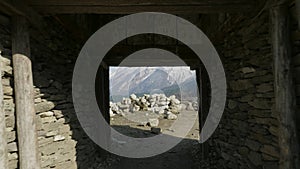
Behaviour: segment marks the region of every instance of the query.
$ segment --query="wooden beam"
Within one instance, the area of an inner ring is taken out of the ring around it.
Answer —
[[[151,67],[170,66],[197,66],[201,64],[202,63],[198,60],[194,59],[185,59],[181,61],[183,62],[179,62],[178,59],[166,58],[167,59],[161,58],[156,58],[158,57],[152,58],[145,58],[145,57],[137,59],[131,59],[130,62],[126,61],[124,57],[120,58],[118,58],[112,57],[114,58],[106,59],[105,60],[109,66],[115,66],[134,67]],[[124,63],[123,61],[124,58]]]
[[[86,13],[109,14],[124,14],[142,12],[147,12],[145,11],[154,12],[181,13],[203,13],[226,12],[246,12],[251,10],[256,9],[257,2],[253,1],[243,0],[187,0],[184,1],[180,0],[163,0],[165,1],[157,0],[113,0],[115,1],[107,0],[42,0],[44,1],[36,0],[28,0],[29,5],[33,7],[39,11],[43,13]]]
[[[185,65],[182,61],[182,63],[178,63],[178,60],[171,58],[161,58],[153,57],[153,59],[152,58],[147,56],[142,58],[136,59],[135,58],[134,63],[131,63],[127,64],[123,61],[122,66],[136,67],[137,66],[163,66],[161,65],[168,66],[189,66],[196,67],[200,65],[201,63],[200,59],[196,55],[194,52],[187,47],[183,45],[158,45],[154,44],[144,45],[131,45],[127,44],[129,45],[118,45],[116,46],[105,56],[104,61],[110,66],[119,66],[120,63],[128,56],[137,51],[148,48],[157,48],[166,50],[175,53],[181,60],[185,62]],[[157,59],[155,63],[154,59]],[[161,60],[158,62],[157,64],[157,60]]]
[[[275,96],[276,110],[279,115],[279,136],[280,158],[279,169],[286,169],[288,168],[299,169],[300,162],[299,161],[299,148],[297,140],[297,136],[295,122],[296,117],[295,106],[295,89],[293,85],[293,81],[291,61],[291,49],[289,19],[289,13],[287,5],[278,5],[272,7],[270,11],[270,15],[272,22],[272,30],[273,58],[274,62],[275,90]]]
[[[6,131],[5,117],[5,113],[3,107],[3,94],[2,81],[2,77],[1,75],[0,82],[0,168],[6,169],[7,167],[8,169],[8,165],[7,148]],[[0,72],[2,72],[2,64],[0,61]]]
[[[17,129],[19,152],[19,159],[20,169],[40,169],[40,163],[38,153],[37,137],[36,128],[35,118],[34,99],[33,80],[32,75],[32,67],[30,57],[30,52],[29,35],[28,24],[26,18],[22,16],[12,16],[12,22],[13,26],[12,29],[12,42],[13,60],[14,82],[15,99],[16,109]]]

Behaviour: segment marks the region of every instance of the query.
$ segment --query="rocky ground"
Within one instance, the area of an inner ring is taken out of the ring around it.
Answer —
[[[128,98],[124,98],[122,102],[116,103],[110,103],[111,119],[111,125],[114,129],[123,134],[128,136],[142,138],[154,136],[161,133],[165,135],[164,131],[170,131],[174,132],[173,124],[189,116],[192,118],[196,119],[194,125],[190,131],[182,140],[179,144],[168,151],[164,153],[150,158],[132,159],[110,154],[106,161],[99,160],[93,168],[94,169],[155,169],[195,169],[195,164],[198,165],[195,161],[195,153],[200,153],[197,152],[200,145],[198,144],[199,136],[199,126],[197,108],[192,102],[184,102],[182,103],[174,96],[167,97],[162,94],[156,94],[152,95],[144,95],[143,97],[139,97],[132,95]]]
[[[169,97],[163,94],[155,94],[151,95],[145,94],[141,97],[137,97],[135,94],[131,94],[129,98],[125,98],[120,102],[114,103],[110,101],[110,116],[113,117],[116,115],[119,115],[130,119],[137,122],[141,125],[145,125],[149,124],[151,128],[152,127],[157,127],[159,123],[158,118],[164,118],[170,120],[177,120],[177,114],[183,111],[198,111],[198,106],[197,102],[190,102],[188,101],[182,102],[173,95]],[[138,119],[140,121],[135,121]]]
[[[121,157],[114,155],[110,155],[108,159],[95,167],[99,169],[137,169],[135,168],[151,169],[155,168],[156,169],[190,169],[194,167],[193,162],[194,156],[193,151],[195,147],[199,146],[198,142],[199,138],[199,125],[197,115],[195,109],[188,111],[186,108],[182,109],[178,108],[176,112],[168,108],[173,106],[168,106],[160,104],[162,106],[157,106],[159,110],[156,111],[152,109],[144,109],[142,108],[137,111],[130,112],[114,113],[111,118],[111,126],[119,132],[125,135],[133,137],[151,137],[168,130],[171,130],[173,123],[181,119],[187,114],[193,110],[196,120],[196,121],[192,128],[185,138],[176,146],[170,150],[160,155],[148,158],[138,159],[132,159]],[[173,105],[175,108],[174,100],[179,102],[175,105],[179,105],[181,104],[179,100],[175,100],[173,95],[169,101],[168,105]],[[171,112],[174,118],[169,117]],[[160,110],[164,110],[163,113],[159,113]],[[164,109],[160,109],[160,107],[164,106]],[[141,101],[141,98],[137,99]]]
[[[198,119],[197,121],[192,129],[184,139],[176,146],[170,150],[164,153],[154,157],[139,159],[133,159],[121,157],[114,155],[110,154],[106,161],[99,161],[97,165],[93,169],[135,169],[139,168],[146,169],[190,169],[194,168],[194,149],[200,145],[198,144],[199,134]],[[123,134],[134,137],[149,137],[153,136],[158,133],[151,131],[151,127],[148,125],[142,126],[137,122],[131,121],[120,115],[117,115],[111,118],[111,124],[115,129]],[[168,129],[176,120],[171,120],[160,118],[159,121],[159,125],[155,128],[159,128],[163,131]],[[179,114],[177,121],[181,117]],[[144,116],[138,116],[142,118]]]

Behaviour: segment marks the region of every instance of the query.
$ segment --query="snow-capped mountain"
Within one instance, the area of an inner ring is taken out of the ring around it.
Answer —
[[[118,100],[118,97],[128,96],[133,93],[140,95],[147,93],[158,93],[156,92],[164,93],[167,95],[173,95],[171,94],[179,95],[180,92],[182,96],[183,95],[196,96],[197,90],[197,85],[195,79],[195,72],[190,70],[189,67],[110,67],[110,94],[114,99],[112,100]]]

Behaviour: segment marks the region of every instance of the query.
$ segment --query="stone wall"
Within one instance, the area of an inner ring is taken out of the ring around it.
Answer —
[[[278,168],[279,157],[278,146],[278,122],[277,115],[274,111],[274,95],[272,62],[272,56],[270,40],[271,36],[269,30],[269,17],[266,11],[262,15],[256,16],[249,14],[244,16],[240,15],[231,15],[227,14],[221,17],[218,29],[211,28],[210,30],[217,30],[212,33],[207,30],[208,36],[213,36],[212,39],[217,47],[222,59],[226,74],[228,87],[227,104],[220,124],[209,143],[210,149],[216,151],[210,154],[216,156],[211,163],[219,168],[241,169],[239,168],[255,168],[274,169]],[[217,37],[217,35],[223,35],[223,37]]]
[[[7,18],[1,18],[0,27],[0,48],[1,54],[0,58],[1,62],[1,73],[3,89],[4,98],[3,103],[3,110],[5,114],[5,118],[7,135],[8,157],[9,161],[8,166],[9,164],[9,169],[14,169],[18,167],[18,152],[16,134],[15,110],[15,107],[13,93],[13,76],[12,72],[11,41],[9,26],[9,23]]]
[[[208,24],[209,28],[203,29],[212,40],[220,54],[226,72],[228,89],[227,105],[219,126],[209,142],[211,152],[210,167],[235,169],[236,168],[255,168],[274,169],[278,168],[279,155],[278,148],[278,122],[277,115],[274,110],[274,94],[271,43],[270,45],[269,18],[267,11],[258,16],[231,14],[212,16],[217,18]],[[33,63],[35,92],[35,99],[39,149],[43,168],[89,168],[100,156],[96,146],[85,134],[79,124],[74,111],[72,101],[71,84],[73,67],[80,48],[72,37],[66,36],[67,34],[59,24],[50,18],[46,18],[50,26],[47,37],[42,37],[34,31],[31,34],[31,48],[34,59]],[[9,158],[9,169],[18,168],[18,152],[16,135],[14,101],[13,96],[13,79],[11,63],[11,53],[10,24],[0,26],[0,35],[1,61],[3,65],[2,76],[4,95],[4,106],[8,138]],[[300,50],[299,31],[294,30],[293,34],[294,40],[295,75],[299,75],[299,54]],[[147,44],[166,44],[166,40],[151,38]],[[201,24],[198,16],[190,18],[183,16],[199,26]],[[129,41],[125,44],[140,44],[141,41]],[[200,19],[205,22],[205,15]],[[295,77],[297,84],[300,84],[299,80]],[[148,38],[142,38],[144,43]],[[169,44],[176,45],[173,41]],[[300,105],[299,98],[298,96],[298,105]]]
[[[101,157],[99,154],[99,148],[89,139],[80,126],[73,108],[72,99],[72,94],[71,85],[73,68],[80,48],[72,37],[68,36],[61,26],[51,18],[45,18],[47,22],[51,27],[46,35],[42,35],[32,28],[31,33],[31,48],[33,67],[33,71],[35,103],[39,151],[42,168],[58,168],[56,169],[66,168],[70,169],[81,168],[86,169],[91,167]],[[12,58],[10,32],[10,24],[0,26],[1,46],[0,44],[2,54],[1,61],[3,65],[2,78],[4,94],[4,106],[6,117],[6,122],[8,139],[9,159],[9,169],[18,168],[17,136],[16,131],[13,92]]]
[[[292,62],[294,67],[294,77],[296,92],[296,100],[297,108],[296,106],[297,121],[300,121],[300,75],[299,77],[300,73],[300,29],[297,22],[297,12],[298,12],[295,8],[295,6],[292,6],[290,11],[291,13],[291,23],[292,33],[291,37],[292,37],[293,48],[293,52],[292,54],[293,58]],[[298,128],[298,137],[300,137],[300,125],[300,124],[296,124]],[[299,145],[300,143],[300,138],[299,139]]]

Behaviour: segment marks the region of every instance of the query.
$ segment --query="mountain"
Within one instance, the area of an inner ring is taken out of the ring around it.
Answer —
[[[110,70],[110,93],[111,97],[114,101],[119,100],[123,97],[127,97],[131,94],[134,93],[138,95],[142,95],[146,93],[150,94],[157,93],[164,93],[168,96],[173,95],[180,96],[187,96],[196,97],[197,91],[197,85],[195,79],[195,72],[190,70],[189,67],[111,67]]]

